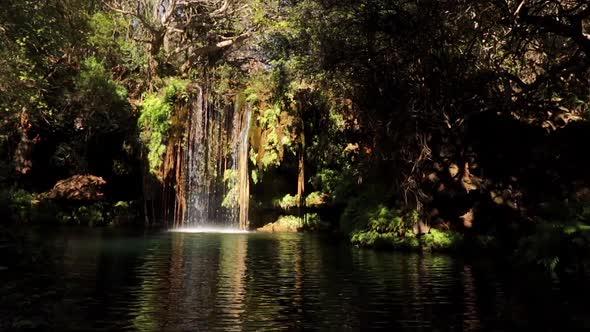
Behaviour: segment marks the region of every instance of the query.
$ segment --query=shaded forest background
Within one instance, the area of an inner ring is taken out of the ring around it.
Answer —
[[[585,267],[590,241],[590,159],[584,148],[590,139],[590,6],[586,1],[496,0],[491,1],[271,0],[4,0],[0,6],[0,173],[2,214],[16,221],[105,224],[169,224],[159,211],[164,210],[166,186],[174,186],[171,146],[182,146],[186,127],[179,114],[198,89],[206,89],[209,102],[219,108],[240,101],[251,106],[254,113],[250,133],[250,227],[255,228],[271,222],[298,229],[340,231],[360,246],[437,250],[469,246],[516,254],[525,261],[554,269],[559,266]]]

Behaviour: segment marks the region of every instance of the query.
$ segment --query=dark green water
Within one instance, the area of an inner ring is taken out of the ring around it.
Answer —
[[[38,263],[0,270],[0,328],[6,330],[33,328],[59,331],[192,331],[326,330],[453,331],[505,331],[528,328],[538,331],[566,331],[590,328],[590,307],[587,303],[587,290],[569,283],[541,280],[483,260],[465,260],[442,255],[398,254],[355,249],[345,244],[306,235],[240,234],[209,234],[159,233],[131,235],[109,230],[70,231],[53,234],[36,234],[37,240],[46,245],[47,255],[41,253]]]

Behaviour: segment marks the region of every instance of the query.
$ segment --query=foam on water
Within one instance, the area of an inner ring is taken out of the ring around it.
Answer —
[[[212,227],[185,227],[183,228],[178,228],[170,229],[169,232],[190,233],[213,233],[234,234],[245,234],[251,232],[234,228]]]

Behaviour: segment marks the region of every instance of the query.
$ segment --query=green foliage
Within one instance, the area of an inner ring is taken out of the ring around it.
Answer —
[[[590,224],[577,222],[578,223],[565,224],[541,222],[536,228],[533,234],[520,240],[518,249],[516,253],[517,258],[526,264],[532,264],[541,266],[546,270],[551,272],[556,271],[559,266],[564,267],[579,267],[588,264],[590,258],[587,253],[590,248]]]
[[[103,213],[103,205],[100,203],[96,203],[94,204],[80,207],[74,212],[73,217],[75,221],[79,224],[83,224],[91,226],[100,225],[104,224],[105,220]]]
[[[93,56],[85,60],[77,80],[77,86],[83,93],[87,93],[100,91],[104,90],[104,93],[110,93],[110,95],[102,96],[98,96],[103,98],[102,102],[107,102],[125,100],[127,96],[127,91],[124,86],[113,80],[110,74],[106,69],[103,63]]]
[[[272,205],[277,206],[284,210],[287,210],[293,208],[297,206],[299,202],[299,197],[296,195],[293,195],[287,194],[281,198],[274,201]]]
[[[295,134],[296,124],[296,113],[291,104],[286,100],[287,96],[283,89],[281,79],[278,74],[279,68],[254,75],[248,80],[245,92],[246,100],[252,107],[255,120],[252,125],[260,130],[260,136],[253,142],[250,153],[250,159],[263,172],[280,166],[284,159],[285,151],[295,153],[297,138]]]
[[[258,123],[261,128],[268,129],[273,129],[277,127],[279,123],[279,117],[281,110],[280,105],[272,105],[272,106],[264,109],[259,112],[257,119]],[[278,140],[275,138],[273,141],[274,144],[276,144]]]
[[[12,188],[7,191],[4,195],[8,197],[8,206],[12,212],[16,220],[26,222],[31,220],[33,206],[32,202],[34,199],[34,195],[22,189]]]
[[[309,194],[305,199],[305,205],[308,207],[319,207],[326,204],[326,195],[321,192],[315,191]]]
[[[355,195],[350,197],[340,218],[340,230],[345,234],[350,234],[354,231],[359,231],[368,228],[369,220],[377,214],[380,210],[379,203],[385,200],[386,194],[383,188],[379,186],[369,186],[361,190]]]
[[[243,74],[240,69],[235,67],[228,63],[224,63],[214,68],[214,74],[215,76],[213,89],[216,95],[221,98],[225,98],[238,88],[237,84],[241,81],[241,74]]]
[[[354,233],[351,238],[351,242],[355,245],[361,247],[368,247],[378,249],[414,250],[418,250],[421,248],[419,240],[412,234],[406,234],[406,236],[402,237],[392,233],[380,233],[374,230],[368,230]]]
[[[112,223],[123,224],[132,222],[138,217],[137,204],[133,202],[120,201],[111,206],[110,204],[103,202],[88,203],[81,206],[74,204],[63,203],[57,204],[41,195],[32,194],[22,189],[14,188],[0,190],[0,212],[15,222],[40,223],[56,223],[95,226],[104,226]]]
[[[319,214],[315,213],[306,213],[303,217],[302,226],[302,230],[312,232],[317,232],[326,231],[330,229],[330,224],[324,221],[320,218]]]
[[[42,198],[35,194],[30,193],[22,189],[15,187],[11,187],[0,190],[0,213],[5,216],[10,220],[17,222],[56,222],[56,212],[57,208],[51,202],[42,200]]]
[[[127,91],[124,86],[112,79],[111,75],[107,70],[103,62],[94,57],[90,57],[85,60],[75,83],[78,90],[77,98],[83,110],[78,116],[78,121],[82,129],[86,129],[90,128],[92,131],[109,132],[127,128],[131,114],[131,108],[127,100]]]
[[[166,150],[165,141],[166,135],[170,126],[170,119],[172,112],[172,106],[167,102],[155,94],[149,94],[144,100],[142,104],[142,113],[139,119],[139,123],[142,130],[142,140],[147,143],[147,147],[149,152],[148,159],[150,167],[150,171],[157,172],[162,163],[163,156]]]
[[[313,186],[322,192],[328,194],[333,202],[343,203],[347,203],[350,197],[354,195],[354,190],[351,175],[343,169],[343,170],[338,171],[328,168],[323,168],[311,177],[310,181]]]
[[[326,231],[330,228],[329,224],[321,220],[320,216],[316,213],[306,213],[301,217],[293,215],[282,215],[272,224],[275,230],[276,231],[280,231],[299,232],[303,231],[312,232]]]
[[[449,251],[458,249],[461,245],[464,237],[459,233],[447,231],[442,231],[435,229],[431,229],[429,233],[418,237],[410,231],[408,231],[402,235],[390,232],[381,232],[373,230],[362,231],[354,233],[351,238],[352,243],[360,247],[365,247],[381,249],[408,250],[435,251]]]
[[[302,229],[303,225],[303,220],[299,217],[291,215],[284,215],[279,217],[275,223],[278,227],[280,229],[295,231],[298,231]]]
[[[178,101],[186,99],[186,87],[188,82],[174,79],[169,81],[167,86],[158,93],[150,93],[145,97],[141,106],[141,114],[138,120],[138,123],[141,129],[141,139],[147,144],[148,152],[148,160],[151,172],[157,174],[163,161],[163,157],[166,150],[167,135],[171,125],[170,119],[172,115],[174,105]]]
[[[94,227],[95,226],[103,226],[112,222],[112,216],[107,210],[107,205],[101,202],[81,206],[61,209],[58,213],[58,219],[62,224],[81,225]],[[119,205],[119,209],[123,209],[125,208]]]
[[[253,183],[255,184],[259,183],[259,171],[257,169],[253,169],[251,172],[251,178]]]
[[[368,212],[368,222],[370,229],[374,230],[381,233],[395,233],[399,235],[403,234],[410,229],[414,221],[409,218],[401,215],[401,211],[399,210],[394,211],[380,204],[375,210]]]
[[[342,218],[353,218],[353,222],[348,224],[355,226],[349,233],[352,243],[361,247],[368,247],[385,249],[435,251],[447,251],[456,249],[462,244],[463,238],[461,234],[450,231],[443,231],[435,229],[430,229],[429,233],[418,236],[413,232],[412,228],[418,221],[418,215],[415,210],[401,209],[392,209],[381,204],[374,207],[361,206],[364,199],[348,206]],[[342,220],[341,225],[346,224],[346,220]]]
[[[90,46],[96,50],[100,57],[107,60],[114,66],[123,65],[131,71],[138,70],[145,70],[147,67],[147,56],[142,45],[127,38],[129,22],[122,15],[116,15],[106,12],[98,11],[91,16],[89,20],[90,33],[88,37],[88,42]]]
[[[519,242],[519,246],[516,252],[516,257],[525,264],[531,264],[540,266],[548,271],[553,272],[560,268],[578,268],[590,264],[590,254],[588,254],[590,247],[590,204],[586,203],[573,203],[569,208],[566,214],[560,216],[564,219],[543,220],[539,220],[536,225],[533,233],[523,238]]]
[[[419,238],[422,248],[425,249],[435,251],[446,251],[456,249],[459,247],[463,240],[463,236],[457,232],[447,231],[443,231],[433,228],[426,234]]]
[[[237,207],[238,203],[239,195],[238,191],[239,189],[237,185],[238,183],[238,174],[237,170],[233,169],[226,169],[223,178],[225,185],[228,190],[222,202],[222,206],[228,208]]]
[[[72,76],[76,75],[69,64],[77,64],[77,55],[85,52],[73,50],[84,48],[85,21],[87,12],[90,7],[89,3],[74,0],[60,1],[8,0],[2,2],[0,17],[0,110],[3,114],[3,120],[0,124],[0,130],[11,130],[13,125],[18,125],[18,115],[23,109],[34,110],[32,120],[37,121],[42,119],[51,123],[54,115],[62,113],[68,97],[67,93],[72,90]]]
[[[119,225],[128,224],[133,222],[138,216],[137,202],[131,201],[119,201],[113,205],[112,208],[112,222]],[[107,218],[110,216],[107,212]],[[111,221],[111,220],[107,220],[107,223]]]

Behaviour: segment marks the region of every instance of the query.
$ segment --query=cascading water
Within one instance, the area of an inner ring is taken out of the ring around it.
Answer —
[[[251,116],[251,109],[242,105],[237,101],[233,102],[233,107],[210,103],[208,94],[199,87],[196,99],[189,105],[189,111],[184,161],[185,187],[182,198],[186,208],[179,213],[175,222],[175,227],[214,227],[247,229],[248,225],[249,186],[248,167],[248,141]]]
[[[248,229],[249,197],[249,174],[248,170],[249,154],[249,134],[251,122],[252,111],[250,105],[246,105],[245,119],[242,123],[242,130],[238,148],[239,154],[237,157],[238,165],[238,184],[237,188],[239,189],[238,197],[239,215],[239,222],[240,229]]]

